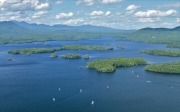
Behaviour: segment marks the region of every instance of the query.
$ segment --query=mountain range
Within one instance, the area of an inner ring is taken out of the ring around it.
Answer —
[[[21,22],[17,21],[6,21],[10,23],[6,25],[8,25],[13,24],[14,27],[14,24],[18,25],[17,27],[22,26],[20,27],[26,28],[31,30],[42,31],[54,31],[61,30],[76,31],[92,32],[117,32],[128,33],[136,31],[134,30],[124,30],[111,28],[107,27],[97,26],[88,25],[76,26],[70,26],[66,25],[58,24],[52,26],[43,24],[38,24],[34,23],[30,24],[26,22],[22,21]],[[1,21],[0,25],[0,27],[2,23]]]

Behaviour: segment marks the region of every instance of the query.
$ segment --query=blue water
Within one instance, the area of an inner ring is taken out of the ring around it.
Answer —
[[[100,73],[93,69],[86,69],[86,63],[96,59],[105,59],[115,57],[140,57],[153,64],[157,63],[161,63],[179,61],[180,57],[174,57],[156,56],[147,54],[139,53],[139,50],[148,49],[166,49],[166,45],[162,44],[153,44],[137,43],[129,41],[115,41],[115,39],[109,38],[100,38],[102,39],[97,39],[74,41],[49,41],[51,47],[59,46],[61,44],[72,44],[95,45],[99,45],[102,43],[112,42],[110,45],[102,45],[106,47],[114,47],[115,49],[111,51],[88,51],[84,50],[78,51],[71,51],[67,50],[55,52],[59,55],[70,53],[78,53],[82,55],[89,54],[90,59],[64,59],[59,57],[53,59],[49,58],[50,53],[34,54],[30,56],[24,55],[15,55],[7,53],[9,49],[39,47],[45,47],[44,43],[40,42],[24,44],[14,44],[0,45],[0,51],[1,49],[0,58],[0,112],[73,112],[180,112],[180,80],[180,75],[174,74],[162,74],[143,71],[145,66],[140,66],[117,68],[114,73]],[[125,50],[117,49],[117,46],[124,46]],[[13,61],[7,61],[8,56],[9,57],[13,58]],[[83,66],[82,70],[79,66]],[[57,89],[61,87],[61,91]],[[81,88],[83,92],[79,92]],[[55,97],[55,101],[51,100]],[[94,101],[93,105],[90,104]]]

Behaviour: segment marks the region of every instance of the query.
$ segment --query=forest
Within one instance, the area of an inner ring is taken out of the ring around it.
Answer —
[[[148,64],[146,61],[141,58],[124,58],[121,57],[117,58],[112,58],[105,60],[95,60],[87,63],[87,67],[89,68],[93,68],[97,70],[99,72],[114,72],[116,69],[116,67],[125,67],[137,65],[143,65]]]
[[[55,47],[57,48],[25,48],[19,49],[9,50],[8,53],[13,54],[28,54],[26,55],[41,53],[50,53],[55,51],[59,51],[62,49],[59,47]]]
[[[28,55],[40,53],[47,53],[63,50],[113,50],[113,48],[106,48],[102,46],[98,46],[86,45],[72,44],[74,45],[65,45],[61,47],[47,48],[25,48],[17,49],[9,50],[8,53],[13,54],[26,54]],[[51,45],[49,44],[44,44],[49,46]],[[87,58],[88,58],[88,56],[84,56]]]
[[[140,53],[147,53],[153,55],[166,56],[175,57],[179,57],[180,55],[180,50],[160,50],[156,49],[154,50],[141,50]]]
[[[123,46],[119,46],[116,48],[125,49],[125,47]]]
[[[53,52],[50,56],[51,58],[55,58],[59,56],[58,55],[54,53]]]
[[[179,39],[180,31],[180,27],[177,27],[173,29],[159,28],[145,28],[138,30],[135,32],[129,34],[125,36],[127,38],[122,38],[122,40],[128,40],[137,42],[141,42],[155,44],[169,44],[180,43],[180,37]]]
[[[85,59],[89,59],[89,55],[87,54],[85,54],[84,57]]]
[[[72,59],[72,58],[76,59],[74,58],[81,58],[81,55],[79,54],[62,54],[61,57],[64,58]]]
[[[168,63],[158,64],[154,64],[146,66],[145,69],[147,71],[155,72],[164,73],[175,73],[180,74],[180,68],[179,70],[180,66],[180,62],[171,62],[173,63]]]
[[[176,44],[174,43],[172,44],[167,44],[166,47],[169,48],[180,48],[180,44]]]
[[[64,50],[113,50],[113,48],[106,48],[102,46],[98,46],[86,45],[73,44],[71,45],[65,45],[61,48]]]
[[[120,37],[126,35],[127,34],[117,33],[113,33],[91,32],[84,32],[66,31],[58,31],[36,32],[29,32],[25,33],[21,32],[13,32],[1,33],[1,31],[0,30],[1,35],[0,36],[0,44],[18,44],[27,43],[38,42],[55,41],[64,41],[64,40],[68,41],[72,40],[76,41],[80,40],[100,38],[105,36],[107,37],[122,38]]]

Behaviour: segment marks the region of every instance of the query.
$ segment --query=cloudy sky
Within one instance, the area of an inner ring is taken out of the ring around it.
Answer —
[[[73,26],[77,26],[87,24],[98,26],[103,26],[121,29],[137,29],[147,27],[163,27],[172,28],[180,25],[180,0],[0,0],[0,21],[8,21],[10,20],[25,21],[29,23],[47,24],[49,25],[60,24],[64,24]]]

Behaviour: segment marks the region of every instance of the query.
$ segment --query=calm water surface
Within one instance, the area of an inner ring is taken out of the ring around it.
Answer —
[[[53,59],[49,58],[50,53],[38,54],[34,54],[30,56],[24,55],[15,55],[7,53],[9,49],[39,47],[44,47],[44,43],[41,42],[24,44],[16,44],[0,45],[0,51],[1,49],[0,58],[0,112],[57,112],[55,111],[62,112],[179,112],[180,110],[180,80],[180,75],[172,74],[172,75],[148,72],[144,71],[144,66],[139,66],[119,68],[118,67],[114,73],[98,73],[95,69],[86,69],[86,63],[96,59],[105,59],[113,57],[140,57],[151,63],[161,63],[179,61],[180,57],[174,57],[156,56],[138,53],[139,50],[148,49],[166,49],[166,46],[162,44],[153,44],[137,43],[129,41],[115,41],[115,39],[109,38],[104,38],[100,39],[96,39],[75,41],[48,41],[52,45],[49,47],[55,47],[61,44],[72,44],[95,45],[100,45],[101,42],[106,43],[111,42],[111,45],[102,45],[106,47],[114,47],[115,49],[111,51],[69,51],[67,50],[55,52],[59,55],[67,53],[78,53],[82,55],[89,54],[90,59],[69,59],[57,58]],[[117,46],[123,46],[127,49],[122,50],[117,48]],[[7,57],[12,57],[14,61],[7,61]],[[82,70],[79,66],[83,66]],[[81,88],[83,92],[79,92]],[[56,101],[52,101],[54,97]],[[94,101],[93,105],[90,104]]]

